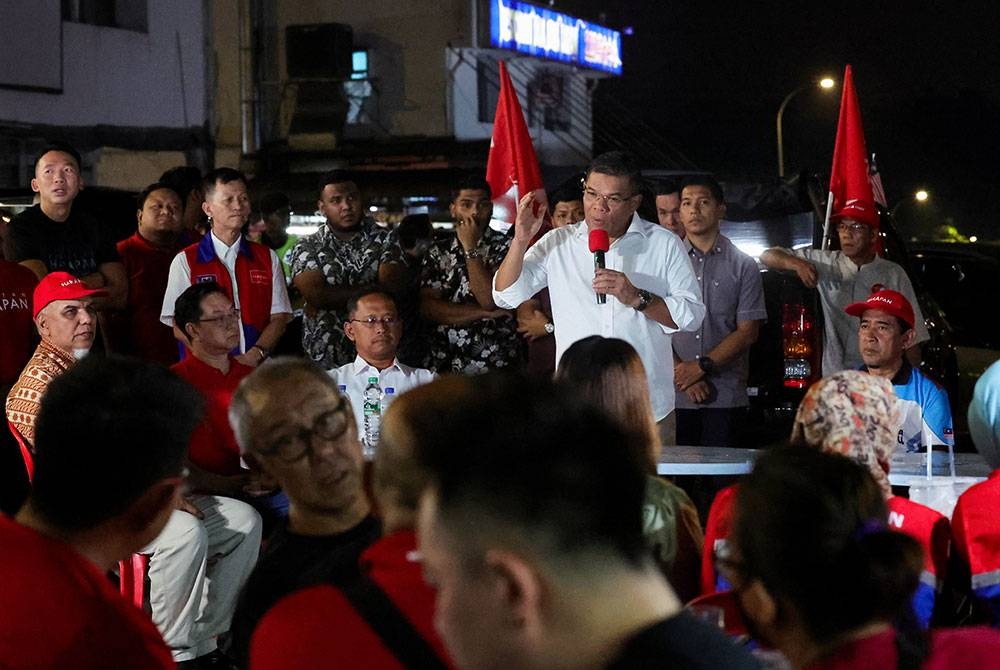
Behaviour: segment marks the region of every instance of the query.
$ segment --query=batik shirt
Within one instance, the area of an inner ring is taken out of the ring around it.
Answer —
[[[396,237],[391,231],[378,227],[372,220],[365,220],[359,233],[349,240],[338,240],[328,225],[324,225],[316,232],[300,239],[292,251],[291,274],[293,278],[303,272],[319,270],[329,285],[362,287],[377,283],[379,266],[386,258],[390,248],[397,245]],[[343,325],[347,318],[346,309],[325,310],[307,307],[303,321],[303,348],[305,353],[325,369],[333,369],[354,360],[356,353],[354,345],[344,334]]]
[[[522,362],[522,342],[516,331],[517,324],[514,318],[503,317],[494,319],[484,319],[460,325],[437,325],[431,345],[430,366],[440,374],[455,372],[467,374],[479,374],[489,370],[516,367]],[[476,300],[471,291],[463,248],[456,236],[436,241],[430,248],[424,260],[421,287],[434,289],[442,299],[457,303],[475,304]],[[511,238],[488,227],[480,244],[484,263],[493,271],[499,267],[509,248]]]

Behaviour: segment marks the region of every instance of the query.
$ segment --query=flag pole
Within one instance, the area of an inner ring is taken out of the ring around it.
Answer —
[[[827,250],[829,246],[829,228],[834,198],[834,194],[831,190],[828,194],[828,197],[823,228],[823,238],[821,244],[821,250]]]

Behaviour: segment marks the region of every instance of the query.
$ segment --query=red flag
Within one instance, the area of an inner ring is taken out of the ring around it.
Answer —
[[[517,95],[504,63],[500,61],[499,66],[500,89],[485,177],[491,188],[494,206],[494,218],[511,224],[515,222],[517,204],[520,197],[529,192],[543,188],[538,162]]]
[[[872,187],[869,178],[866,147],[859,104],[853,82],[851,66],[847,65],[845,72],[840,112],[831,172],[830,191],[832,202],[832,219],[847,216],[877,228],[879,223]]]

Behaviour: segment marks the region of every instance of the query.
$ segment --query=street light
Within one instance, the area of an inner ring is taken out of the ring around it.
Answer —
[[[817,84],[821,89],[828,90],[832,89],[836,84],[835,80],[830,77],[824,77],[814,83],[802,85],[789,93],[783,100],[778,109],[776,122],[777,130],[777,139],[778,169],[779,177],[785,177],[782,121],[785,109],[791,100],[801,92]]]
[[[892,208],[889,214],[890,218],[895,218],[896,212],[901,205],[911,200],[915,201],[922,204],[928,201],[929,197],[929,193],[925,189],[920,189],[911,195],[901,198]]]

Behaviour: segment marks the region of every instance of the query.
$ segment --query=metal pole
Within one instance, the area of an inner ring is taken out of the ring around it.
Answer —
[[[783,137],[782,124],[784,111],[789,103],[793,98],[804,90],[810,86],[802,85],[789,93],[783,100],[779,107],[776,120],[777,140],[778,168],[779,177],[785,177]]]

